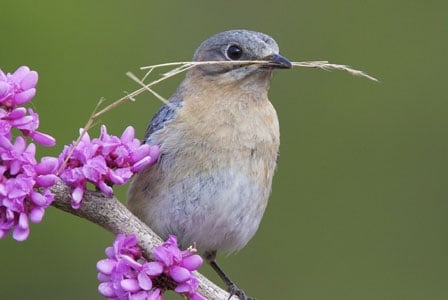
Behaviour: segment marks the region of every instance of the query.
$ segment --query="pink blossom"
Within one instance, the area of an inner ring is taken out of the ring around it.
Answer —
[[[154,285],[154,280],[162,276],[167,276],[172,278],[177,284],[175,291],[191,299],[198,300],[206,300],[197,291],[199,283],[193,272],[201,266],[202,258],[191,249],[183,251],[178,248],[177,240],[174,236],[170,236],[166,242],[154,249],[153,254],[155,261],[147,261],[143,256],[137,245],[137,238],[133,235],[127,236],[119,234],[112,246],[106,249],[107,258],[99,261],[97,265],[99,285],[98,289],[100,294],[109,299],[147,299],[162,300],[162,290],[158,287]]]
[[[35,158],[35,145],[31,143],[27,145],[24,139],[18,136],[13,144],[5,136],[0,136],[0,159],[2,163],[0,181],[0,238],[5,236],[13,229],[13,238],[19,241],[25,240],[29,234],[29,228],[28,219],[35,223],[39,223],[43,219],[44,211],[52,202],[55,197],[49,188],[56,183],[58,179],[55,174],[58,167],[57,158],[45,157],[38,164]],[[36,188],[42,188],[43,192],[37,192]]]
[[[27,66],[21,66],[12,74],[9,73],[5,74],[0,68],[0,104],[5,107],[10,108],[27,103],[33,98],[36,92],[35,86],[36,86],[38,79],[38,75],[36,71],[31,71]]]
[[[45,210],[53,201],[54,196],[50,189],[58,180],[56,173],[59,161],[55,158],[44,157],[39,164],[35,159],[36,149],[35,144],[27,142],[25,137],[29,137],[39,144],[47,146],[52,146],[56,143],[54,138],[37,130],[39,126],[39,116],[30,107],[27,111],[25,107],[20,106],[30,101],[35,96],[38,73],[25,66],[21,66],[13,74],[5,73],[0,70],[0,201],[0,238],[5,237],[11,230],[13,238],[19,241],[25,240],[29,234],[29,221],[39,223],[43,218]],[[15,127],[22,136],[14,137],[11,131]]]
[[[109,135],[104,124],[101,128],[101,133],[99,138],[92,139],[86,132],[77,145],[73,142],[71,146],[66,146],[59,158],[60,164],[67,164],[60,175],[61,179],[73,188],[72,197],[72,206],[77,209],[81,204],[83,195],[89,182],[94,184],[98,190],[109,196],[113,194],[112,184],[122,185],[129,181],[133,174],[155,162],[159,153],[158,146],[141,145],[140,141],[134,138],[134,129],[131,127],[126,128],[121,137]]]

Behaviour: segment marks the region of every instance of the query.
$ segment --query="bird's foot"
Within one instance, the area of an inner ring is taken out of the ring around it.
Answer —
[[[228,291],[230,294],[229,298],[227,299],[229,300],[231,299],[233,295],[237,296],[242,300],[256,300],[256,298],[249,297],[245,294],[244,290],[240,289],[237,285],[232,282],[228,286]]]
[[[206,253],[206,258],[210,265],[216,272],[226,285],[230,294],[228,300],[230,300],[234,295],[239,297],[240,299],[241,300],[256,300],[256,298],[254,298],[246,296],[245,292],[236,285],[225,273],[219,266],[216,262],[215,258],[216,256],[216,251],[214,251],[207,254]]]

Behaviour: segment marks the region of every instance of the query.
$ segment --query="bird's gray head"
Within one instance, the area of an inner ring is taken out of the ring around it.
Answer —
[[[279,55],[279,47],[273,38],[263,33],[245,30],[232,30],[219,33],[204,41],[199,47],[194,54],[193,61],[247,61],[252,60],[265,61],[265,64],[224,64],[206,65],[194,68],[201,72],[201,76],[207,76],[227,82],[232,81],[239,81],[252,75],[258,74],[262,77],[269,79],[271,78],[272,70],[276,68],[291,68],[291,63],[285,58]]]

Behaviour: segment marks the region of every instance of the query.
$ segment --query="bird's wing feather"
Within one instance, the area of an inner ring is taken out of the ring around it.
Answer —
[[[149,125],[147,129],[145,134],[144,143],[150,144],[152,139],[153,134],[165,127],[167,123],[174,119],[177,109],[182,106],[182,99],[175,98],[171,100],[166,104],[162,106],[154,116]]]

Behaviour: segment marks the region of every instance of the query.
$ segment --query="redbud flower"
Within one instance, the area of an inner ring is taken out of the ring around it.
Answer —
[[[40,163],[37,163],[35,157],[35,145],[31,143],[27,145],[23,137],[17,137],[13,145],[6,137],[0,135],[0,162],[1,160],[0,175],[0,238],[4,237],[13,229],[13,238],[19,241],[25,240],[29,234],[29,226],[28,219],[35,223],[39,223],[43,219],[44,211],[52,202],[55,197],[49,188],[56,183],[58,178],[55,174],[57,170],[58,162],[56,158],[46,157],[42,159]],[[36,191],[37,188],[44,188],[42,193]]]
[[[153,254],[155,260],[161,262],[164,266],[164,273],[168,275],[178,284],[174,291],[185,295],[190,299],[199,300],[204,299],[201,295],[197,293],[198,281],[192,272],[196,270],[201,266],[203,261],[201,257],[195,253],[195,251],[191,248],[183,251],[179,249],[177,239],[174,235],[170,235],[167,241],[160,246],[154,249]]]
[[[36,92],[35,86],[38,80],[38,72],[32,71],[26,66],[21,66],[12,74],[8,73],[4,74],[0,68],[0,106],[4,108],[0,108],[0,134],[5,136],[11,139],[11,129],[16,128],[20,130],[24,136],[28,136],[38,143],[44,146],[55,146],[55,138],[36,130],[39,126],[39,116],[30,107],[27,114],[25,107],[17,107],[30,101],[35,96]]]
[[[82,198],[88,182],[93,183],[97,189],[108,195],[113,195],[112,185],[117,184],[121,185],[129,181],[134,173],[155,162],[159,154],[159,149],[157,146],[141,145],[140,141],[134,138],[135,133],[133,127],[128,127],[124,132],[120,138],[107,133],[107,128],[103,125],[101,128],[101,133],[99,138],[92,139],[86,132],[77,145],[73,142],[71,146],[66,146],[59,157],[61,165],[68,159],[65,167],[60,176],[67,184],[73,188],[72,193],[72,208],[79,208],[81,204]]]
[[[161,276],[172,278],[177,285],[175,291],[193,300],[206,300],[197,292],[198,286],[198,281],[192,272],[198,269],[202,263],[202,258],[191,249],[183,251],[178,248],[177,241],[174,236],[170,236],[168,240],[153,251],[154,261],[147,261],[142,255],[137,245],[137,239],[134,235],[126,236],[120,233],[111,247],[106,248],[106,254],[108,258],[102,260],[97,263],[99,285],[98,289],[100,294],[109,299],[148,299],[161,300],[163,290],[153,284]]]
[[[58,159],[45,156],[38,164],[35,157],[36,147],[33,143],[27,144],[25,137],[19,136],[14,139],[11,131],[14,127],[23,135],[31,138],[38,143],[47,146],[52,146],[56,143],[54,138],[37,130],[39,123],[39,115],[31,110],[20,106],[30,101],[36,93],[35,87],[38,80],[38,73],[24,66],[19,68],[12,74],[5,74],[0,69],[0,238],[5,237],[11,230],[13,238],[19,241],[25,240],[29,234],[29,221],[39,223],[42,219],[46,208],[52,203],[54,196],[50,189],[58,180],[56,174],[58,167]]]
[[[140,250],[137,245],[137,238],[133,235],[127,236],[119,234],[114,242],[112,247],[108,247],[105,252],[108,258],[102,260],[97,263],[99,285],[98,290],[101,295],[109,299],[158,299],[161,294],[159,289],[153,288],[151,276],[157,276],[161,274],[163,269],[155,262],[146,262],[143,258]]]
[[[38,75],[36,71],[31,71],[27,66],[22,66],[17,69],[13,74],[8,73],[4,74],[0,68],[0,104],[5,107],[9,108],[13,108],[19,105],[25,104],[31,100],[34,96],[36,92],[35,86],[36,86],[38,79]]]

